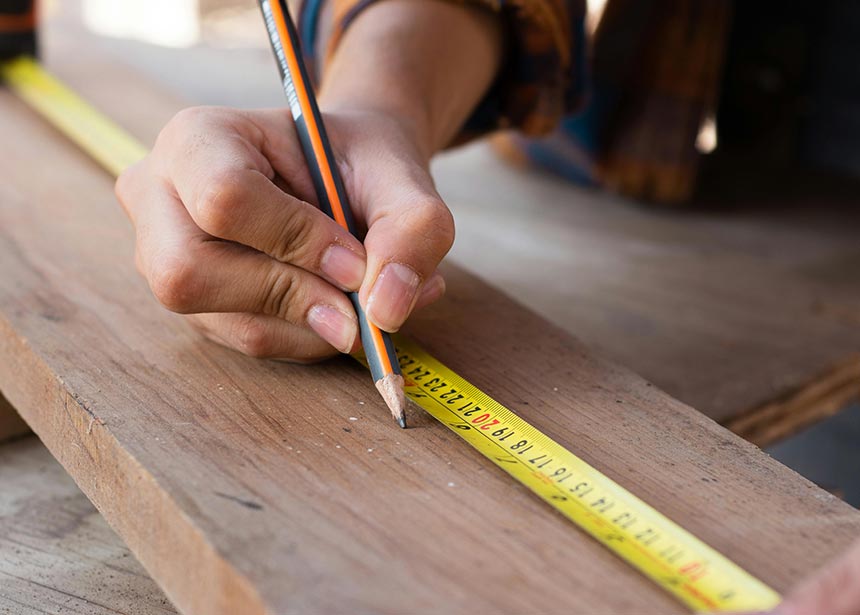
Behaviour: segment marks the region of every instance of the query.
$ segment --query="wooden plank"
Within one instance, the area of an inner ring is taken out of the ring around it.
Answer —
[[[308,367],[248,359],[203,341],[179,318],[159,308],[132,268],[133,233],[113,199],[110,179],[7,93],[0,93],[0,155],[5,160],[0,183],[0,386],[181,611],[186,613],[379,612],[510,612],[572,610],[587,604],[592,612],[680,613],[682,608],[428,418],[416,416],[409,431],[393,429],[363,370],[346,359]],[[448,266],[450,297],[415,319],[409,330],[441,359],[573,451],[781,591],[837,553],[860,528],[860,514],[691,409],[598,354],[462,270]],[[112,82],[127,101],[159,98],[144,82],[130,74]],[[152,105],[131,126],[140,133],[156,126],[165,106]]]
[[[834,415],[860,396],[860,357],[851,357],[845,362],[784,399],[776,400],[752,412],[729,421],[725,426],[746,439],[761,446],[781,440],[824,418]]]
[[[0,596],[0,612],[21,615],[56,613],[96,615],[117,615],[139,613],[149,615],[168,615],[176,613],[163,594],[62,468],[34,436],[0,446]]]
[[[0,442],[9,439],[15,438],[25,434],[30,431],[28,426],[20,417],[17,412],[0,392]]]
[[[458,223],[458,239],[451,256],[521,298],[539,313],[650,380],[674,396],[763,445],[834,412],[833,399],[843,402],[859,396],[843,379],[847,364],[860,365],[860,253],[855,236],[860,220],[856,204],[856,185],[813,177],[743,179],[743,169],[713,169],[711,196],[686,213],[653,210],[599,192],[580,189],[546,174],[511,166],[493,158],[482,145],[444,156],[436,165],[439,190],[451,205]],[[483,223],[487,206],[493,207],[493,225]],[[775,430],[761,429],[764,423],[774,423]]]

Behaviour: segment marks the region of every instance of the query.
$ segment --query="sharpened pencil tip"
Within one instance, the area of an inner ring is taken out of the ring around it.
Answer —
[[[402,376],[395,374],[389,374],[384,377],[375,383],[380,394],[388,406],[394,418],[402,428],[406,429],[406,419],[405,415],[406,401],[404,390],[404,382]]]

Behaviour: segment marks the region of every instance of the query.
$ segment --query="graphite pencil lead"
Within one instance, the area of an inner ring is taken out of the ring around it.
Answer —
[[[405,416],[406,400],[404,390],[404,381],[401,375],[395,374],[388,374],[375,383],[377,389],[390,410],[394,418],[402,428],[406,428],[406,420]]]

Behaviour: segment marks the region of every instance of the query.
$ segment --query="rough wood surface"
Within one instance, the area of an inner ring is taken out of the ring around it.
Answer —
[[[0,596],[0,613],[19,615],[53,614],[108,615],[168,615],[177,613],[140,565],[62,468],[34,436],[0,446]]]
[[[711,196],[686,212],[662,211],[575,187],[546,174],[511,167],[491,157],[482,145],[441,157],[436,166],[439,190],[451,205],[458,223],[458,238],[451,256],[523,301],[582,340],[649,379],[672,395],[720,422],[727,422],[764,446],[763,431],[745,432],[743,417],[777,402],[780,409],[769,420],[798,426],[794,412],[813,422],[831,411],[808,392],[827,385],[829,377],[860,352],[860,267],[858,185],[811,176],[747,179],[742,168],[708,170]],[[770,432],[767,437],[788,436],[791,431]],[[486,224],[487,210],[492,212],[493,224]]]
[[[110,179],[5,91],[0,94],[0,254],[0,387],[179,608],[188,614],[324,612],[570,612],[586,604],[593,613],[681,613],[681,607],[427,417],[415,417],[406,432],[393,428],[364,371],[346,359],[308,368],[248,359],[203,341],[178,318],[159,308],[132,268],[132,231],[114,201]],[[449,266],[449,298],[414,320],[409,330],[439,358],[588,461],[781,591],[838,552],[860,529],[860,514],[703,416],[602,357],[463,271]],[[113,91],[92,94],[140,135],[151,135],[172,104],[141,80],[103,66],[90,66],[76,58],[55,65],[85,91],[111,74]],[[147,100],[145,109],[126,102]]]
[[[29,432],[29,428],[25,422],[21,419],[17,412],[0,392],[0,442],[23,435]]]

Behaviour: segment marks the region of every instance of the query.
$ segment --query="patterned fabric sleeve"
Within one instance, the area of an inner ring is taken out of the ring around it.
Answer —
[[[582,100],[585,68],[584,0],[449,0],[455,2],[471,2],[500,14],[505,26],[507,55],[495,83],[469,119],[456,142],[461,142],[497,129],[514,128],[528,135],[542,135],[552,130],[561,118],[576,108]],[[298,12],[298,26],[308,63],[317,74],[336,48],[341,36],[360,12],[378,0],[302,0]],[[333,25],[326,49],[320,53],[318,37],[325,2],[333,3],[325,9],[331,12]]]

